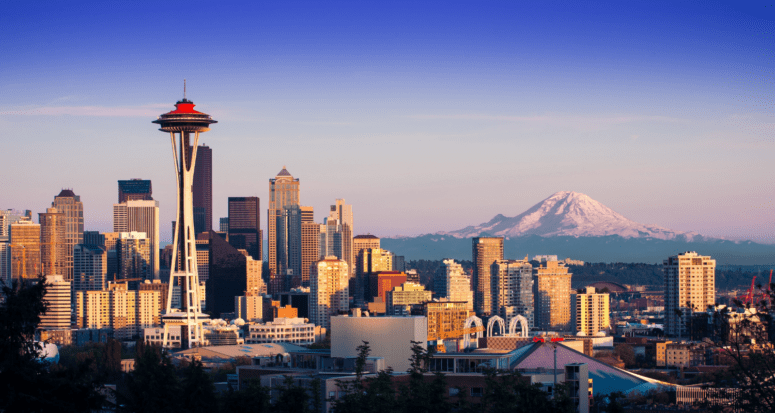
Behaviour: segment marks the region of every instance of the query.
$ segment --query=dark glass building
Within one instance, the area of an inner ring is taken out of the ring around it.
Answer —
[[[262,252],[260,224],[260,202],[258,197],[228,197],[228,236],[229,242],[234,248],[247,250],[253,259],[258,260],[262,260]]]
[[[132,200],[153,200],[152,195],[152,186],[150,180],[134,179],[129,180],[118,180],[118,203],[121,203]]]
[[[197,151],[197,158],[195,166],[192,189],[193,196],[194,229],[197,234],[203,232],[212,230],[212,224],[213,220],[212,211],[212,150],[208,146],[200,145]]]

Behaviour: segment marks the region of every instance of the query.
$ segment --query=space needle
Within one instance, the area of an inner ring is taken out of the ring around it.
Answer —
[[[160,131],[170,134],[177,181],[177,206],[176,221],[173,239],[173,249],[166,311],[162,318],[164,325],[163,347],[168,348],[169,332],[170,326],[180,326],[181,332],[180,336],[182,348],[200,346],[204,344],[202,323],[210,317],[202,312],[197,265],[193,212],[193,199],[192,188],[199,138],[199,134],[210,130],[210,125],[217,122],[208,115],[194,109],[194,103],[186,98],[185,85],[184,80],[184,98],[175,104],[176,109],[161,115],[151,123],[160,124]],[[173,292],[175,284],[180,288],[181,309],[172,309]],[[193,133],[193,142],[190,141]]]

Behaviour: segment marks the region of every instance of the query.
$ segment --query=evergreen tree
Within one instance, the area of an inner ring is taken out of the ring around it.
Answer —
[[[182,391],[185,396],[183,399],[183,407],[185,411],[195,413],[197,412],[208,413],[216,411],[217,407],[217,402],[215,392],[215,388],[210,377],[205,373],[200,360],[194,360],[184,371],[182,383]]]
[[[161,349],[152,346],[140,345],[138,349],[135,361],[135,370],[127,377],[125,387],[119,392],[120,410],[137,413],[148,412],[156,412],[175,413],[183,410],[183,402],[181,388],[175,369],[168,357],[161,354]]]
[[[46,288],[44,279],[40,277],[37,281],[25,285],[16,281],[10,286],[2,284],[2,295],[4,300],[0,305],[0,411],[9,412],[85,412],[101,409],[104,404],[104,397],[99,393],[100,383],[94,381],[89,373],[90,362],[82,364],[73,369],[52,369],[40,356],[42,346],[35,341],[35,331],[40,321],[40,315],[47,308],[43,299]]]

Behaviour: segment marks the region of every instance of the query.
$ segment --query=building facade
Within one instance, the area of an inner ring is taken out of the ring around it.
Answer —
[[[709,256],[702,256],[692,251],[672,256],[663,262],[663,269],[665,277],[665,333],[669,336],[684,336],[687,332],[686,322],[691,319],[694,312],[704,312],[709,306],[715,306],[715,273],[716,261]]]
[[[257,197],[228,197],[228,241],[234,248],[247,250],[254,260],[263,261],[260,221],[260,199]]]
[[[83,242],[84,223],[83,210],[83,204],[78,196],[72,190],[66,189],[60,192],[54,199],[51,207],[56,208],[57,212],[64,215],[65,225],[65,255],[66,259],[64,275],[66,281],[71,281],[73,278],[73,250],[74,246]]]
[[[390,291],[386,291],[386,298],[387,314],[392,315],[408,315],[412,312],[406,310],[413,305],[423,304],[432,300],[432,292],[425,289],[425,286],[411,282],[406,282],[401,285],[395,287]]]
[[[473,270],[471,280],[474,293],[474,308],[478,315],[490,315],[492,311],[491,267],[494,262],[503,260],[503,237],[476,237],[472,239],[473,245]]]
[[[118,203],[122,203],[135,200],[153,200],[152,195],[152,185],[150,180],[136,179],[129,180],[118,180]]]
[[[144,232],[121,232],[116,244],[117,266],[117,280],[126,279],[134,279],[149,280],[153,279],[151,251],[152,245],[151,241]],[[156,256],[158,257],[158,251]]]
[[[248,329],[248,334],[245,340],[247,344],[270,343],[285,342],[300,345],[305,345],[314,344],[315,340],[315,325],[307,322],[301,318],[287,318],[279,317],[270,322],[264,323],[250,323]]]
[[[545,263],[534,269],[534,292],[535,308],[534,312],[535,318],[535,327],[543,331],[557,331],[570,332],[572,327],[570,302],[572,274],[568,272],[568,268],[556,261],[546,261]]]
[[[330,316],[348,312],[349,307],[349,268],[346,262],[334,256],[328,256],[316,263],[312,268],[310,276],[310,322],[326,329],[330,328]]]
[[[47,275],[45,280],[46,284],[46,291],[43,300],[46,305],[46,310],[41,315],[38,327],[44,329],[66,329],[71,327],[72,304],[71,283],[65,280],[63,275],[58,274],[56,275]]]
[[[193,177],[192,192],[194,223],[195,233],[199,233],[212,230],[212,224],[213,220],[212,211],[212,149],[205,145],[199,145],[197,151],[197,158]]]
[[[571,295],[571,316],[574,326],[573,333],[581,333],[587,336],[591,336],[610,327],[609,308],[609,294],[605,293],[596,293],[595,287],[587,287],[585,293],[577,293]]]
[[[107,262],[107,252],[104,246],[88,244],[77,244],[74,248],[74,291],[98,291],[106,288]]]
[[[294,177],[284,168],[277,174],[275,178],[269,180],[269,202],[267,226],[268,226],[268,260],[270,273],[269,277],[276,277],[283,274],[283,269],[278,261],[278,237],[277,228],[278,220],[282,219],[286,206],[300,205],[299,188],[299,179]]]
[[[159,279],[160,260],[159,253],[160,244],[159,225],[159,205],[158,201],[150,200],[131,200],[126,202],[113,205],[113,231],[119,233],[137,232],[141,233],[145,233],[149,244],[148,270],[150,275],[148,279]]]
[[[492,314],[497,315],[504,319],[508,325],[512,319],[518,315],[523,315],[528,321],[529,329],[535,326],[534,312],[533,277],[532,265],[526,257],[522,260],[501,260],[494,262],[491,269],[492,305]]]
[[[31,280],[37,278],[41,271],[41,257],[40,242],[41,226],[32,222],[31,220],[25,219],[10,225],[10,256],[11,276],[12,280]]]
[[[451,259],[443,260],[444,266],[439,269],[434,278],[434,292],[438,298],[445,298],[450,301],[457,302],[464,302],[468,303],[468,310],[474,310],[474,293],[471,287],[471,281],[460,264]]]
[[[310,283],[310,276],[311,266],[320,259],[320,245],[319,241],[320,235],[320,225],[314,222],[313,207],[307,206],[301,206],[302,215],[301,230],[301,287],[309,287]]]
[[[47,208],[47,213],[39,213],[39,220],[41,231],[40,239],[41,259],[41,270],[44,275],[63,275],[66,280],[70,281],[67,277],[67,254],[68,246],[66,243],[66,223],[64,214],[58,212],[56,208]],[[68,271],[72,274],[72,268]]]

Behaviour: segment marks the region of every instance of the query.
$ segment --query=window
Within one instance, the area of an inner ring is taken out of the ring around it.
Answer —
[[[454,396],[458,394],[460,389],[458,388],[450,388],[449,391],[449,396]]]
[[[472,388],[471,389],[471,397],[482,397],[483,395],[483,388],[479,387],[474,387]]]

